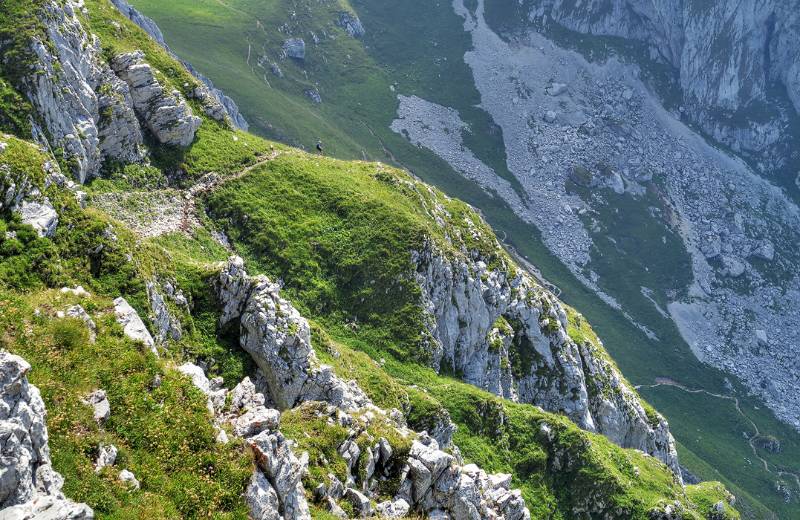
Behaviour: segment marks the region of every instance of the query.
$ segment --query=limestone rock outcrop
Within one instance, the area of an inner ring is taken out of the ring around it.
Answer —
[[[355,38],[361,38],[366,32],[364,26],[357,16],[349,12],[341,12],[337,21],[337,25],[341,27],[351,36]]]
[[[567,2],[548,0],[531,7],[530,20],[549,18],[569,29],[586,34],[624,37],[642,42],[650,48],[652,54],[676,69],[686,105],[692,108],[686,114],[717,139],[738,149],[761,150],[775,142],[779,138],[783,117],[768,124],[750,122],[745,125],[737,125],[714,116],[719,111],[734,113],[738,110],[770,102],[769,86],[772,81],[782,84],[796,112],[800,112],[800,62],[797,49],[800,45],[800,13],[797,2],[750,0],[738,2],[716,2],[700,6],[694,1],[651,2],[644,0],[592,0],[577,7]]]
[[[385,438],[377,439],[373,448],[361,450],[357,438],[377,417],[388,422],[402,438],[418,436],[407,428],[400,412],[388,412],[376,407],[355,382],[344,383],[327,367],[319,365],[311,343],[311,333],[308,323],[289,302],[281,297],[279,287],[263,276],[248,277],[241,258],[232,257],[221,270],[217,288],[223,311],[221,323],[240,320],[240,345],[253,356],[261,371],[266,395],[260,394],[248,378],[230,392],[229,420],[236,431],[244,433],[263,474],[254,474],[248,489],[247,499],[255,518],[306,518],[302,501],[296,505],[286,497],[301,496],[300,490],[292,494],[307,465],[306,456],[296,457],[284,448],[287,441],[276,431],[278,419],[263,405],[268,401],[285,410],[309,402],[323,402],[313,410],[321,418],[350,427],[352,435],[337,448],[348,469],[348,479],[344,484],[332,477],[330,484],[315,491],[316,497],[334,513],[339,512],[338,500],[348,500],[360,517],[367,517],[374,513],[371,501],[378,479],[398,471],[394,449]],[[461,466],[454,455],[442,451],[434,438],[423,432],[397,473],[400,485],[393,500],[381,504],[379,511],[395,517],[405,516],[410,511],[441,514],[453,518],[492,518],[513,520],[528,519],[530,515],[519,492],[510,490],[509,476],[489,476],[474,466]],[[449,443],[454,428],[442,426],[441,436]],[[269,512],[279,503],[284,516],[270,516]]]
[[[639,449],[656,457],[672,468],[676,476],[680,475],[674,443],[665,418],[647,411],[643,403],[602,351],[602,346],[589,341],[577,342],[570,337],[567,313],[559,301],[520,269],[510,278],[507,269],[490,268],[488,258],[451,258],[431,244],[412,255],[418,282],[422,290],[422,303],[428,315],[429,348],[435,369],[445,366],[462,375],[464,381],[511,400],[538,405],[551,412],[563,413],[584,429],[603,434],[620,446]]]
[[[35,37],[31,43],[32,49],[37,58],[35,71],[23,80],[23,89],[42,120],[50,147],[62,149],[66,160],[71,164],[74,174],[80,182],[97,175],[105,158],[123,161],[139,161],[144,157],[142,135],[129,101],[130,97],[126,87],[102,60],[99,40],[86,32],[76,14],[76,3],[69,0],[65,2],[50,1],[42,6],[40,16],[46,29],[45,38]],[[35,133],[43,140],[45,133],[40,131]]]
[[[302,402],[313,400],[330,402],[345,409],[356,409],[368,403],[368,397],[353,383],[344,382],[335,375],[330,367],[319,363],[312,347],[310,326],[290,302],[280,297],[280,287],[263,276],[250,278],[245,271],[242,258],[235,257],[230,260],[219,277],[218,293],[224,309],[221,321],[223,325],[235,319],[240,321],[240,344],[252,357],[265,376],[271,398],[279,409],[291,408]]]
[[[144,54],[140,50],[115,56],[110,63],[115,73],[128,85],[135,110],[144,121],[149,129],[161,143],[174,146],[187,147],[192,143],[196,132],[202,122],[200,118],[194,115],[182,95],[176,90],[169,91],[156,76],[154,69],[144,61]]]
[[[117,297],[114,301],[116,319],[123,328],[125,335],[133,340],[142,342],[153,354],[157,355],[157,351],[155,345],[155,341],[136,311],[123,297]]]
[[[36,518],[55,520],[87,520],[94,517],[92,510],[84,504],[75,503],[67,499],[61,491],[64,479],[52,468],[48,443],[48,434],[45,422],[46,410],[38,389],[27,381],[27,374],[31,368],[25,360],[0,349],[0,455],[0,517],[5,519],[24,520]]]
[[[228,96],[221,90],[215,87],[212,81],[192,67],[190,63],[182,60],[173,53],[165,41],[162,31],[154,21],[140,12],[125,0],[111,0],[115,7],[126,17],[146,32],[176,59],[182,62],[189,72],[204,85],[196,88],[194,92],[194,97],[200,100],[204,106],[206,114],[218,121],[224,121],[226,114],[236,127],[245,131],[249,128],[249,124],[240,112],[239,108],[233,99]]]

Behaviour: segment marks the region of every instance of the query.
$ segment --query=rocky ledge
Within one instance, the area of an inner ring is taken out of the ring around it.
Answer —
[[[0,517],[9,520],[25,520],[35,518],[54,520],[88,520],[94,518],[93,512],[87,505],[75,503],[64,497],[61,491],[63,479],[51,466],[47,428],[45,423],[46,411],[38,389],[29,383],[26,376],[31,367],[26,361],[5,351],[0,351],[0,454]]]
[[[218,280],[218,295],[223,307],[222,324],[238,319],[240,323],[240,344],[253,358],[259,368],[254,384],[248,377],[227,395],[195,368],[181,368],[207,396],[217,424],[231,423],[234,432],[245,439],[256,460],[257,468],[248,487],[247,500],[254,518],[310,519],[302,482],[308,466],[308,454],[295,455],[290,442],[279,431],[280,412],[267,407],[274,406],[282,410],[303,406],[315,416],[349,428],[350,434],[338,447],[338,453],[346,461],[348,475],[344,483],[332,475],[314,490],[315,499],[336,516],[348,518],[337,502],[346,499],[360,518],[378,514],[393,519],[419,512],[431,518],[526,520],[531,516],[519,491],[510,489],[511,475],[488,475],[474,465],[461,465],[458,455],[445,452],[439,442],[425,433],[416,433],[407,428],[403,414],[397,410],[386,411],[376,407],[354,381],[346,382],[335,375],[331,368],[319,363],[312,346],[309,324],[289,302],[281,297],[278,286],[263,276],[251,277],[244,271],[242,258],[232,258],[222,270]],[[386,438],[376,438],[368,449],[363,449],[362,434],[377,422],[391,428],[399,438],[411,443],[409,453],[402,458]],[[372,501],[377,495],[378,483],[396,480],[399,484],[392,498],[373,507]],[[442,440],[450,446],[449,435]]]

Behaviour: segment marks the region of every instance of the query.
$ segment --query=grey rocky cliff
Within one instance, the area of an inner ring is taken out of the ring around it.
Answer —
[[[62,149],[65,157],[73,166],[73,172],[80,182],[98,174],[104,159],[134,162],[143,160],[142,135],[129,101],[130,97],[125,84],[119,80],[101,58],[99,41],[85,31],[75,11],[75,4],[68,0],[63,6],[56,2],[45,3],[40,14],[46,30],[47,39],[33,38],[32,49],[37,57],[36,69],[25,81],[24,89],[42,121],[51,147]]]
[[[658,414],[650,418],[641,400],[602,351],[602,347],[587,340],[578,345],[569,335],[567,312],[556,298],[520,269],[510,278],[508,268],[488,268],[489,259],[449,257],[430,244],[412,256],[418,282],[422,290],[422,302],[428,316],[429,348],[434,368],[448,367],[466,382],[511,400],[537,405],[548,411],[565,414],[583,429],[603,434],[620,446],[639,449],[656,457],[670,467],[678,478],[680,474],[674,442],[665,419]]]
[[[25,360],[0,349],[0,455],[0,517],[11,520],[43,519],[56,520],[81,520],[94,518],[92,510],[84,504],[75,503],[65,498],[61,490],[64,479],[52,468],[48,443],[48,434],[45,422],[46,410],[37,388],[29,383],[26,375],[31,368]]]
[[[407,428],[401,412],[383,410],[375,406],[354,381],[346,383],[337,377],[329,367],[319,366],[312,346],[308,323],[289,302],[280,297],[279,288],[265,277],[249,277],[244,270],[242,258],[234,257],[221,270],[217,290],[223,308],[221,323],[240,320],[240,345],[251,354],[259,367],[258,381],[262,393],[248,377],[229,393],[229,399],[218,398],[208,383],[193,370],[183,369],[212,400],[231,403],[228,409],[216,412],[217,422],[228,422],[245,437],[258,466],[251,480],[246,497],[253,517],[259,519],[310,519],[301,480],[309,462],[306,454],[295,455],[288,440],[279,432],[277,411],[266,408],[266,402],[285,408],[309,405],[317,416],[350,428],[351,435],[337,449],[348,467],[348,477],[344,483],[329,474],[329,482],[315,489],[315,498],[336,515],[344,514],[336,501],[347,500],[359,516],[366,517],[378,513],[386,517],[402,517],[414,512],[442,519],[482,518],[526,520],[531,517],[519,490],[511,490],[509,475],[488,475],[474,465],[461,466],[456,456],[441,450],[438,442],[426,433],[417,434]],[[399,466],[393,456],[395,451],[386,439],[375,439],[374,446],[362,450],[357,439],[376,419],[392,426],[402,438],[416,438],[408,456]],[[393,498],[372,507],[378,480],[389,478],[398,477],[399,486]],[[450,434],[443,436],[448,444]]]
[[[134,107],[149,129],[161,143],[174,146],[187,147],[192,143],[196,132],[202,122],[201,118],[194,115],[183,97],[177,90],[169,91],[157,77],[154,69],[144,61],[144,55],[140,50],[113,57],[111,65],[116,74],[129,86]]]
[[[174,57],[180,60],[191,74],[206,86],[196,89],[195,97],[201,100],[208,109],[207,112],[209,116],[217,120],[222,120],[226,114],[236,127],[246,131],[249,125],[233,99],[228,96],[221,90],[215,87],[211,80],[199,72],[189,63],[182,60],[173,53],[167,44],[162,32],[156,23],[150,18],[144,15],[125,0],[111,0],[115,7],[126,17],[141,28]],[[225,113],[220,113],[217,107],[221,108]]]
[[[579,4],[557,0],[543,0],[530,3],[530,19],[551,18],[562,26],[586,34],[616,36],[642,41],[650,47],[652,54],[675,68],[690,117],[721,142],[746,150],[760,151],[778,140],[782,121],[777,120],[762,124],[732,125],[719,118],[720,112],[731,113],[768,102],[771,81],[783,86],[796,111],[800,111],[800,3],[795,0],[747,0],[739,2],[701,2],[697,0],[679,0],[668,2],[652,2],[644,0],[593,0]]]

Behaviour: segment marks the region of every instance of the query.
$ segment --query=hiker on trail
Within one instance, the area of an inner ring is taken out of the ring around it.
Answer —
[[[323,145],[321,140],[318,140],[316,146],[316,148],[318,152],[320,155],[324,154],[324,152]]]

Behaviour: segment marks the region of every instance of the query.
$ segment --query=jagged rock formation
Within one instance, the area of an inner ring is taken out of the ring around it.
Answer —
[[[343,28],[350,36],[356,38],[361,38],[366,32],[364,27],[358,16],[348,12],[341,12],[336,24]]]
[[[131,103],[127,87],[101,59],[99,41],[87,34],[75,12],[73,2],[67,0],[62,7],[61,2],[49,2],[44,5],[40,16],[46,29],[47,39],[34,38],[31,48],[37,57],[35,70],[25,80],[24,90],[44,123],[50,146],[63,149],[65,158],[69,161],[77,178],[81,182],[98,174],[103,160],[108,158],[128,162],[143,160],[142,137]],[[43,140],[45,133],[40,131],[36,134]]]
[[[238,128],[247,131],[249,125],[233,99],[228,96],[221,90],[215,87],[211,80],[196,70],[188,62],[180,60],[192,75],[204,84],[206,88],[198,87],[195,91],[195,97],[201,100],[206,108],[206,114],[217,120],[223,120],[225,115],[229,116],[234,125]],[[124,0],[111,0],[115,7],[126,17],[141,28],[166,50],[176,58],[165,41],[162,31],[154,21],[140,12]]]
[[[283,50],[286,56],[293,59],[300,60],[305,60],[306,47],[305,42],[302,38],[290,38],[285,41],[283,45]]]
[[[589,34],[618,36],[642,41],[651,48],[651,54],[659,56],[677,70],[685,104],[691,107],[687,114],[720,141],[748,150],[762,150],[779,139],[782,122],[776,119],[765,123],[750,121],[744,126],[738,126],[717,117],[721,111],[730,113],[768,101],[770,82],[779,82],[784,87],[796,110],[800,113],[800,61],[797,56],[800,45],[800,4],[795,1],[754,0],[708,3],[692,0],[656,3],[638,0],[595,0],[577,5],[556,0],[544,0],[531,3],[531,19],[547,16],[569,29]]]
[[[35,518],[54,520],[81,520],[94,518],[92,510],[84,504],[78,504],[66,499],[61,491],[63,479],[51,466],[47,428],[45,422],[46,411],[38,389],[29,383],[26,376],[31,367],[26,361],[5,351],[0,351],[0,455],[0,517],[11,520],[25,520]]]
[[[310,401],[322,401],[325,405],[314,410],[318,417],[328,417],[329,422],[351,426],[351,435],[337,450],[347,463],[348,477],[344,485],[333,477],[330,484],[316,491],[317,499],[328,504],[330,511],[337,511],[336,500],[349,500],[359,515],[366,518],[374,513],[369,497],[373,494],[378,478],[386,478],[397,471],[393,447],[382,438],[370,450],[361,450],[356,438],[375,420],[389,421],[402,437],[409,438],[416,435],[406,428],[400,411],[387,412],[375,407],[355,382],[346,383],[334,375],[330,367],[319,366],[312,346],[308,323],[289,302],[280,297],[278,286],[263,276],[252,278],[244,271],[242,258],[234,257],[225,266],[219,275],[218,294],[223,307],[222,324],[240,319],[240,345],[251,354],[263,373],[266,395],[259,395],[251,381],[246,379],[231,392],[229,416],[235,430],[244,433],[261,472],[255,472],[248,488],[247,498],[254,518],[308,518],[301,478],[308,464],[307,455],[295,456],[279,431],[276,418],[263,404],[268,401],[283,409],[295,407]],[[510,489],[510,475],[489,476],[474,465],[461,467],[454,456],[439,449],[438,441],[423,433],[420,442],[414,441],[398,475],[400,485],[393,499],[380,505],[378,510],[386,515],[403,516],[411,510],[442,518],[502,518],[510,520],[529,519],[530,515],[519,491]],[[212,399],[213,395],[202,373],[181,369],[191,374],[194,383]],[[274,516],[277,509],[283,516]]]
[[[183,335],[180,322],[175,318],[171,314],[164,297],[154,282],[148,282],[146,286],[151,308],[152,316],[152,322],[154,326],[156,336],[154,339],[159,343],[163,343],[169,340],[179,341]]]
[[[139,341],[154,354],[157,355],[157,352],[154,340],[136,311],[123,297],[118,297],[114,302],[116,319],[123,328],[125,335],[135,341]]]
[[[156,77],[153,68],[144,61],[144,54],[140,51],[114,56],[111,65],[116,74],[127,83],[130,89],[134,107],[145,122],[150,130],[160,142],[168,145],[186,147],[192,143],[196,131],[202,122],[200,118],[194,115],[184,99],[177,90],[169,92]]]
[[[310,325],[289,302],[279,296],[279,286],[263,276],[250,278],[244,270],[242,259],[237,257],[231,260],[220,275],[218,292],[225,309],[220,323],[224,324],[239,318],[241,325],[240,344],[253,358],[266,377],[270,396],[279,409],[291,408],[304,401],[314,400],[330,402],[344,409],[356,409],[365,405],[369,400],[357,386],[345,383],[336,377],[329,366],[319,365],[311,345]]]
[[[602,345],[593,345],[589,340],[579,345],[569,336],[567,313],[558,300],[521,270],[509,277],[509,269],[488,268],[490,260],[479,256],[472,259],[450,258],[431,243],[422,250],[413,254],[417,280],[422,290],[422,303],[428,315],[428,330],[432,339],[429,345],[433,367],[448,366],[465,381],[508,399],[538,405],[548,411],[564,413],[582,428],[603,434],[620,446],[636,448],[657,457],[673,469],[676,476],[680,475],[674,443],[665,419],[659,415],[649,416],[639,398],[601,351]]]

